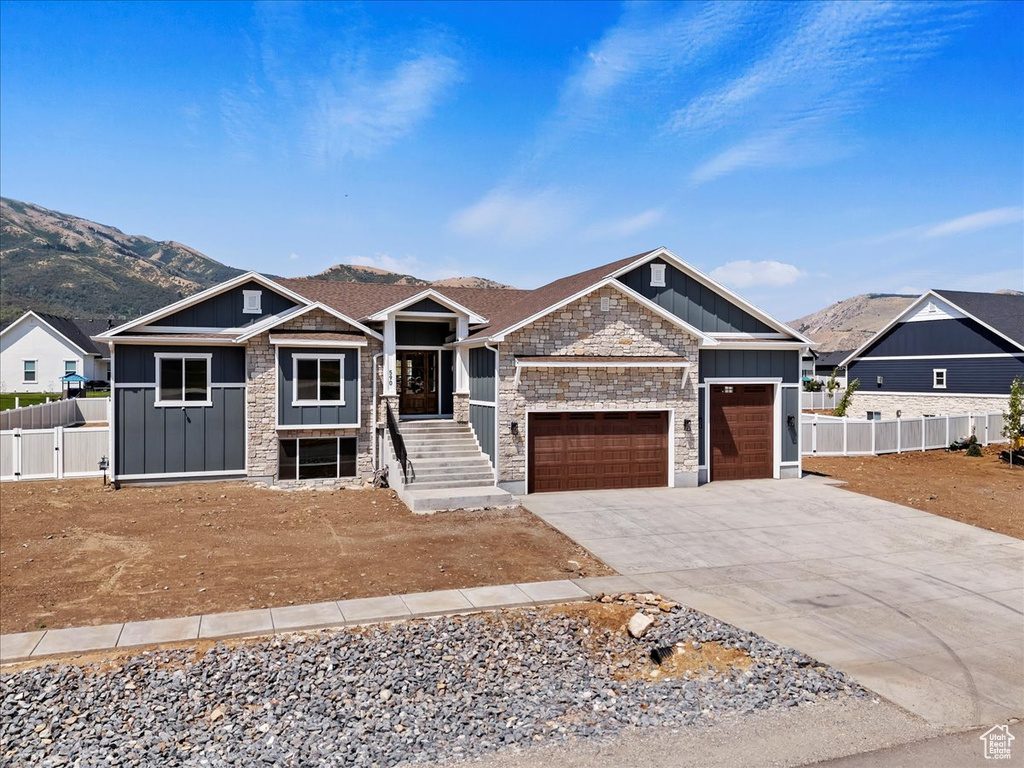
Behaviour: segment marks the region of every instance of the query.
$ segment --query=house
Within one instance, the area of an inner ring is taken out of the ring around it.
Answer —
[[[920,297],[863,345],[849,354],[842,362],[848,369],[848,379],[859,379],[860,387],[853,399],[852,413],[877,418],[914,417],[949,414],[998,412],[1006,410],[1011,383],[1015,377],[1024,377],[1024,294],[1009,294],[938,290],[930,290]]]
[[[240,476],[272,483],[333,482],[389,466],[392,483],[404,494],[459,495],[483,506],[481,487],[495,494],[583,489],[682,486],[729,479],[799,477],[800,359],[812,343],[661,247],[557,280],[536,290],[443,288],[268,278],[251,272],[94,337],[113,348],[113,475],[120,480]]]
[[[802,377],[804,381],[815,380],[823,384],[831,379],[833,372],[841,388],[845,389],[847,380],[846,369],[841,363],[850,355],[851,350],[813,353],[803,359],[803,372]]]
[[[82,320],[65,318],[34,311],[28,311],[0,332],[0,391],[52,393],[62,391],[62,376],[75,373],[89,381],[109,381],[109,354],[106,344],[95,343],[90,337],[109,329],[110,323],[105,320]]]

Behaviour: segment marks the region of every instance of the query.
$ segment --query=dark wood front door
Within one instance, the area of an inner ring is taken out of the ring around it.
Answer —
[[[400,397],[400,411],[401,415],[438,414],[438,353],[430,351],[398,351],[398,367],[397,386]]]
[[[711,385],[710,415],[711,480],[773,478],[773,388],[770,384],[752,385]]]
[[[663,411],[641,412],[577,412],[530,414],[528,426],[529,458],[528,492],[586,490],[667,486],[668,482],[668,413]]]

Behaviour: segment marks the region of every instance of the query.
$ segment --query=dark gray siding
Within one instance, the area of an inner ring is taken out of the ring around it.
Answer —
[[[799,460],[798,432],[801,418],[800,403],[800,389],[796,387],[785,387],[781,389],[782,404],[781,402],[782,420],[781,428],[782,462],[792,462]],[[789,425],[789,417],[792,417],[793,423]]]
[[[948,319],[900,323],[871,345],[860,357],[1011,353],[1022,352],[1019,348],[970,319]]]
[[[706,466],[705,443],[705,430],[707,426],[704,419],[707,392],[706,388],[698,388],[698,428],[697,432],[698,438],[698,462],[699,466]]]
[[[451,310],[430,298],[425,298],[409,306],[405,307],[402,311],[415,312],[425,312],[453,314]]]
[[[482,347],[470,348],[469,355],[470,399],[486,402],[492,402],[496,401],[495,392],[495,360],[493,351]]]
[[[452,332],[447,322],[410,322],[396,321],[396,344],[400,346],[441,346],[445,344],[447,338]]]
[[[245,383],[245,350],[242,346],[220,347],[173,345],[162,346],[146,345],[123,345],[116,345],[113,364],[115,380],[118,384],[125,383],[155,383],[156,379],[155,353],[212,354],[211,365],[211,379],[213,384],[232,383]]]
[[[482,449],[489,459],[493,468],[495,462],[495,410],[493,406],[487,406],[470,404],[470,424]]]
[[[278,424],[291,426],[304,425],[314,426],[326,424],[356,424],[359,419],[360,382],[359,349],[317,348],[294,348],[278,347],[278,399],[279,409]],[[345,405],[301,406],[293,406],[293,357],[295,353],[331,355],[342,354],[344,358],[343,371],[345,380],[344,387]]]
[[[700,351],[699,366],[699,379],[702,383],[708,378],[782,378],[783,383],[797,383],[799,378],[799,352],[794,350],[719,350],[709,349]]]
[[[154,325],[184,327],[225,328],[243,327],[260,321],[296,305],[295,302],[255,282],[249,282],[166,317],[156,321]],[[243,290],[258,290],[262,291],[261,314],[243,314]]]
[[[1019,376],[1024,377],[1024,357],[1006,357],[1002,358],[933,358],[924,360],[910,359],[888,361],[864,359],[850,363],[848,374],[850,380],[860,379],[860,393],[895,392],[963,394],[1008,394],[1014,377]],[[946,389],[933,389],[933,369],[946,369]],[[927,321],[913,325],[932,325],[942,321]],[[883,376],[883,384],[878,386],[877,376]]]
[[[217,385],[244,383],[244,349],[240,347],[150,346],[116,345],[114,359],[116,379],[120,384],[155,384],[155,353],[211,353],[212,407],[159,407],[155,405],[156,391],[154,386],[130,387],[119,386],[114,390],[116,471],[118,475],[165,474],[241,471],[245,469],[245,386],[221,386]]]
[[[442,350],[440,357],[440,413],[445,414],[452,414],[454,410],[453,402],[454,380],[454,354],[452,350]]]
[[[683,273],[670,264],[656,260],[635,269],[619,278],[626,285],[702,331],[725,333],[732,332],[767,333],[776,331],[735,304],[727,298]],[[666,264],[666,285],[662,287],[651,287],[651,264]]]

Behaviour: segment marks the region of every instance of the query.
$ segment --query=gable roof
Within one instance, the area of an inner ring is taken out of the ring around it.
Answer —
[[[109,320],[88,320],[68,318],[30,310],[8,326],[2,331],[5,333],[27,317],[33,316],[52,328],[56,332],[67,340],[71,345],[77,347],[83,354],[105,356],[109,353],[105,346],[92,341],[91,336],[107,330],[109,325]]]
[[[822,366],[837,367],[841,367],[842,361],[851,354],[851,350],[840,350],[842,351],[823,352],[818,354],[817,358],[814,363],[815,367]]]

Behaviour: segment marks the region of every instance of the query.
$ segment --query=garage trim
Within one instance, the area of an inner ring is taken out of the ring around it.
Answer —
[[[762,384],[772,386],[773,400],[773,433],[772,437],[773,455],[773,479],[781,479],[781,436],[782,400],[780,391],[782,384],[782,377],[747,378],[741,377],[725,377],[721,378],[706,378],[702,385],[706,385],[703,411],[701,415],[704,426],[703,435],[706,463],[707,482],[713,482],[710,437],[711,430],[710,415],[710,389],[712,385],[731,384]]]
[[[642,408],[626,406],[604,407],[593,407],[588,406],[576,408],[526,408],[524,414],[524,478],[524,484],[528,488],[529,476],[529,426],[531,414],[558,414],[579,412],[583,413],[602,412],[666,412],[668,416],[668,487],[675,488],[675,410],[671,408],[657,407]]]

